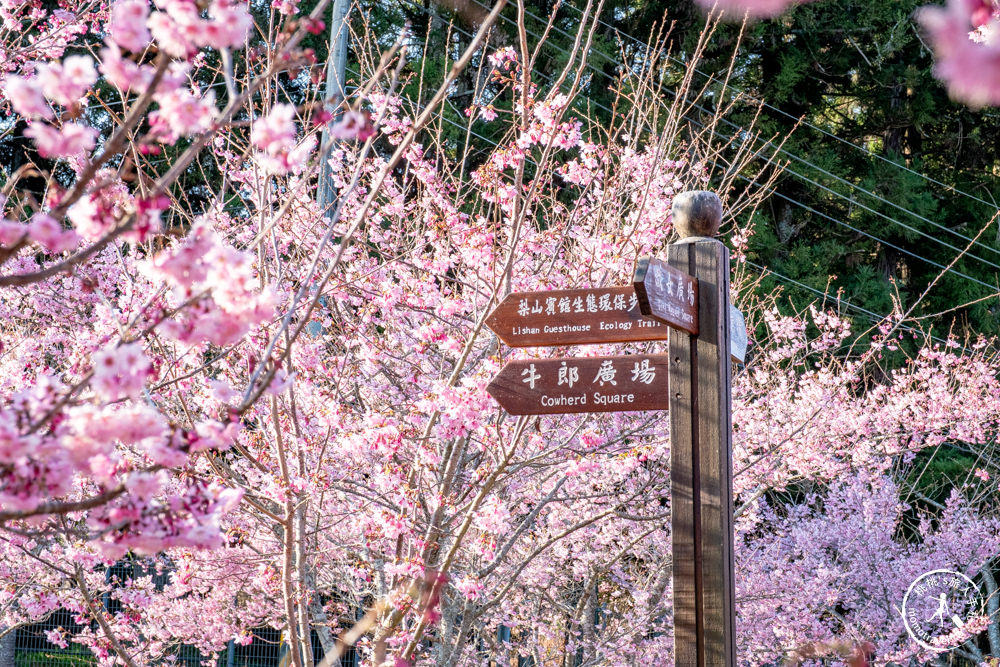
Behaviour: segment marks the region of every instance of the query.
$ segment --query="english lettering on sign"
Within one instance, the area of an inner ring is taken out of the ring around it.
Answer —
[[[666,410],[669,399],[667,381],[669,355],[638,354],[606,357],[531,359],[511,361],[504,366],[487,388],[492,397],[510,414],[519,415],[627,411]]]
[[[561,346],[602,343],[612,343],[666,340],[669,328],[666,324],[642,314],[637,293],[631,285],[614,287],[522,293],[511,293],[487,317],[486,324],[507,345],[513,347]]]
[[[633,284],[642,314],[694,335],[698,334],[698,284],[695,278],[676,269],[659,259],[648,257],[644,257],[639,260],[633,279]]]

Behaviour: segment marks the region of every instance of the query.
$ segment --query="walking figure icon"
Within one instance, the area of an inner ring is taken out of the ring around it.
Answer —
[[[940,621],[944,621],[946,615],[948,610],[947,599],[947,594],[943,592],[939,594],[938,601],[938,607],[936,612],[926,620],[931,621],[936,618]]]

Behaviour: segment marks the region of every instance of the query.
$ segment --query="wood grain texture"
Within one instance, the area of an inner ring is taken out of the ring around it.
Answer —
[[[522,415],[663,410],[668,408],[668,355],[648,355],[542,358],[510,361],[503,367],[486,389],[491,395],[509,414]]]
[[[507,345],[513,347],[558,346],[588,344],[666,340],[670,328],[664,322],[642,315],[634,288],[630,285],[617,287],[513,293],[507,296],[487,317],[486,324]]]
[[[668,342],[670,406],[671,486],[670,492],[675,666],[700,666],[698,644],[698,570],[700,566],[697,550],[699,526],[695,516],[695,497],[698,466],[697,452],[695,445],[698,407],[696,382],[697,352],[694,337],[683,331],[672,331]],[[668,260],[673,267],[687,272],[693,269],[689,264],[689,246],[671,246],[668,250]]]
[[[708,240],[673,245],[669,250],[669,263],[675,268],[690,271],[699,281],[699,336],[671,335],[669,346],[670,358],[672,476],[672,523],[674,551],[675,661],[678,667],[732,667],[735,663],[735,615],[733,541],[730,331],[728,293],[729,262],[727,249],[718,241]],[[683,374],[688,374],[689,394],[680,391]],[[681,419],[687,404],[688,419]]]

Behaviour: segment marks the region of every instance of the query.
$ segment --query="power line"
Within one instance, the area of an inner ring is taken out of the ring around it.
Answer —
[[[948,232],[969,243],[973,247],[981,247],[1000,255],[1000,250],[994,248],[911,211],[842,178],[804,159],[793,154],[769,140],[764,140],[763,145],[778,150],[793,159],[837,180],[874,198],[891,205],[935,227]],[[817,187],[851,204],[857,206],[894,224],[933,241],[953,251],[962,252],[961,249],[872,208],[857,200],[841,193],[786,166],[782,170],[791,174],[800,180]],[[1000,271],[1000,265],[975,255],[970,254],[966,255],[996,269]],[[728,119],[720,117],[719,120],[738,130],[743,130],[740,126]],[[710,113],[703,107],[692,102],[692,107],[704,113]],[[734,137],[731,135],[725,135],[716,131],[712,133],[727,140]],[[697,122],[688,117],[684,117],[691,122]],[[675,95],[674,91],[667,91]]]
[[[792,153],[783,147],[775,146],[772,142],[765,140],[765,145],[773,147],[790,158],[822,173],[885,204],[889,205],[918,219],[974,245],[985,248],[1000,255],[1000,251],[948,227],[910,210],[898,204],[826,170],[811,162]],[[922,235],[953,250],[958,249],[934,237],[913,228],[899,221],[811,180],[792,170],[785,170],[802,180],[806,180],[811,184],[820,187],[853,204],[860,206],[873,213],[918,234]],[[621,32],[606,22],[599,22],[615,30],[643,47],[648,51],[651,46],[631,36]],[[620,67],[626,68],[625,64],[606,53],[594,49],[594,52]],[[570,38],[575,37],[555,24],[552,30]],[[728,119],[721,117],[718,119],[738,130],[743,130],[740,126]],[[759,100],[754,100],[759,104],[776,110],[793,119],[791,115]],[[999,265],[970,254],[969,256],[977,259],[995,268],[1000,269]],[[714,81],[718,80],[692,66],[692,70]],[[541,17],[527,10],[525,14],[538,21],[542,21]],[[692,102],[692,107],[704,113],[709,113],[705,108]],[[553,45],[553,48],[564,55],[568,55],[568,51]],[[602,73],[588,61],[585,65],[596,72]],[[669,58],[682,65],[687,66],[684,62],[667,54]],[[858,147],[834,135],[830,135],[852,146]],[[477,4],[488,9],[480,0],[472,0]],[[612,111],[599,103],[594,103],[608,112]],[[501,17],[511,24],[516,24],[513,20],[506,17]],[[676,97],[677,92],[667,89],[668,93]],[[533,36],[539,38],[538,34],[525,30]],[[574,8],[582,17],[582,9]],[[897,164],[879,156],[891,164]],[[814,128],[825,133],[830,134],[818,128]],[[751,96],[745,96],[749,99],[755,99]],[[734,87],[742,95],[743,93]]]
[[[909,256],[926,262],[944,270],[945,266],[916,253],[905,250],[877,236],[859,229],[847,223],[820,212],[787,196],[771,190],[782,198],[794,203],[807,210],[837,223],[880,243],[897,250]],[[884,218],[897,225],[919,234],[954,251],[962,252],[959,249],[941,240],[913,228],[895,219],[866,207]],[[806,177],[793,170],[787,170],[793,175],[809,183],[828,190],[839,197],[853,203],[861,204]],[[994,286],[953,269],[953,273],[994,291]],[[786,154],[793,157],[797,160],[818,170],[825,171],[805,159],[793,155],[785,149],[780,149]],[[608,107],[594,100],[587,100],[594,105],[608,112],[613,113]],[[595,49],[594,51],[603,55],[611,61],[624,68],[622,63]],[[968,255],[991,266],[1000,268],[1000,266],[973,255]],[[738,130],[742,130],[742,128],[728,119],[720,118],[720,119]],[[570,55],[567,50],[555,46],[551,48],[564,55]],[[721,135],[717,130],[711,129],[709,131],[713,134],[727,139],[732,138],[725,135]],[[515,21],[501,14],[501,18],[512,25],[516,25]],[[600,73],[590,62],[585,62],[584,66]],[[555,30],[567,36],[573,37],[560,28],[554,26]],[[538,39],[539,35],[526,29],[527,34]],[[683,117],[690,122],[704,126],[688,116]],[[703,112],[708,113],[703,107],[692,104],[693,108],[699,109]],[[550,82],[551,78],[542,73],[538,73],[541,77]],[[535,15],[527,11],[528,15],[536,19],[541,20]],[[472,0],[481,6],[486,7],[478,0]],[[676,92],[668,90],[668,92],[676,97]],[[959,235],[960,237],[970,241],[973,239]],[[851,183],[845,180],[843,182],[854,187]],[[469,34],[457,27],[455,28],[461,32]],[[765,145],[774,145],[769,142],[765,141]],[[421,11],[425,11],[423,7],[418,7]],[[751,181],[741,176],[745,180]]]
[[[785,166],[782,171],[787,171],[802,180],[866,210],[910,231],[933,241],[957,253],[962,253],[963,249],[959,248],[899,221],[884,214],[831,189],[824,185],[798,173]],[[899,248],[879,237],[869,234],[831,216],[821,213],[810,207],[773,190],[771,192],[812,212],[865,235],[871,239],[944,269],[944,266],[917,254]],[[1000,271],[1000,265],[969,253],[965,255]],[[994,289],[993,286],[953,270],[954,273]],[[730,139],[733,137],[719,133],[715,134],[724,139]],[[688,122],[697,123],[697,122],[687,117]]]
[[[907,250],[831,216],[819,211],[814,208],[795,199],[781,193],[772,188],[768,193],[777,196],[831,222],[842,226],[888,247],[912,257],[918,259],[943,270],[949,270],[947,266]],[[949,272],[995,292],[997,287],[952,268]],[[752,180],[741,174],[737,177],[752,183]]]
[[[906,166],[893,161],[871,150],[840,137],[803,119],[797,118],[791,114],[737,88],[730,85],[737,93],[795,122],[800,122],[811,129],[847,145],[870,156],[874,157],[902,170],[917,176],[957,194],[961,195],[994,209],[998,208],[998,203],[990,202],[933,178]],[[648,49],[648,44],[608,23],[597,17],[598,23],[613,30],[620,36]],[[693,71],[705,77],[710,81],[716,83],[723,83],[720,79],[709,73],[704,72],[692,66]],[[683,60],[666,53],[667,58],[682,66],[689,66]],[[565,6],[576,11],[581,17],[584,11],[571,4]]]
[[[855,304],[843,298],[817,289],[795,280],[771,269],[766,268],[748,260],[746,264],[775,277],[785,283],[800,287],[826,299],[832,299],[838,304],[862,314],[875,323],[885,321],[885,317]],[[499,143],[436,111],[434,115],[439,119],[457,128],[467,132],[481,141],[494,147],[498,147]],[[900,326],[902,330],[923,334],[921,330],[906,326]],[[360,77],[361,73],[347,66],[347,72]],[[931,338],[941,343],[947,342],[932,335]],[[426,108],[415,102],[415,106],[421,110]]]

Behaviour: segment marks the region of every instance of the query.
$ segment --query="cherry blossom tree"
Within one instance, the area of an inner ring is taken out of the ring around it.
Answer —
[[[422,41],[406,32],[384,53],[363,40],[355,94],[349,100],[321,100],[303,35],[319,29],[323,1],[305,16],[283,1],[256,18],[240,2],[123,1],[71,11],[4,5],[6,45],[4,99],[46,162],[18,170],[5,185],[0,236],[0,561],[3,625],[12,629],[66,608],[82,629],[52,629],[50,643],[84,645],[102,665],[154,665],[190,645],[208,657],[268,626],[282,630],[291,665],[334,664],[353,644],[366,664],[484,665],[531,655],[537,664],[670,664],[669,432],[662,414],[511,418],[484,391],[488,382],[511,353],[483,325],[492,307],[510,291],[622,284],[641,254],[662,253],[671,233],[670,208],[675,193],[708,184],[727,199],[727,237],[735,253],[734,293],[757,336],[747,366],[735,376],[734,405],[741,661],[749,666],[812,658],[821,646],[874,646],[881,664],[912,664],[931,655],[910,640],[895,609],[913,576],[941,565],[978,577],[1000,548],[997,518],[987,499],[1000,406],[997,359],[988,341],[918,340],[905,360],[899,338],[912,323],[900,315],[867,333],[822,304],[797,316],[781,315],[775,295],[758,295],[742,257],[753,213],[781,165],[753,173],[755,187],[735,187],[759,148],[753,127],[721,144],[709,116],[689,124],[692,69],[683,73],[673,107],[660,103],[664,75],[654,51],[647,71],[623,73],[611,123],[588,121],[581,93],[599,7],[589,6],[564,69],[543,86],[532,70],[539,45],[486,40],[499,4],[464,51],[443,55],[445,80],[415,99],[402,96],[409,55]],[[982,475],[958,485],[938,509],[918,502],[912,477],[918,455],[951,444],[983,453]],[[483,72],[468,108],[466,133],[492,122],[501,140],[484,155],[444,134],[439,110],[465,68]],[[322,129],[329,131],[335,198],[325,210],[315,200]],[[193,175],[208,196],[199,204],[179,182]],[[310,92],[300,104],[282,90],[292,80]],[[574,353],[599,355],[613,349],[596,345]],[[313,654],[311,633],[318,633],[324,657]],[[133,566],[128,576],[112,574],[122,561]],[[41,194],[23,184],[41,176]]]

